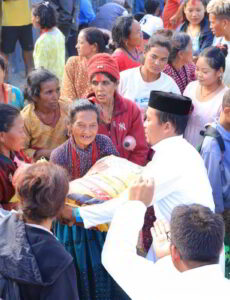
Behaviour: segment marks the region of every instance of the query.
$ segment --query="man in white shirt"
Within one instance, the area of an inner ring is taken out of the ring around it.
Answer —
[[[136,246],[139,234],[144,222],[144,218],[147,207],[151,204],[152,200],[153,186],[148,180],[142,179],[131,187],[129,193],[129,201],[117,210],[111,224],[102,253],[102,263],[110,274],[124,290],[132,300],[177,299],[215,299],[222,295],[226,295],[229,290],[230,283],[222,274],[218,262],[224,239],[224,223],[221,216],[213,213],[210,209],[199,204],[187,205],[180,205],[173,209],[171,217],[171,226],[170,242],[167,242],[168,232],[165,231],[164,224],[160,223],[161,226],[156,226],[156,230],[158,241],[157,253],[168,247],[166,253],[170,251],[171,256],[161,259],[155,264],[141,257],[136,254]]]
[[[186,127],[191,109],[192,101],[187,97],[176,94],[156,91],[151,91],[147,114],[147,119],[145,122],[145,132],[148,143],[151,144],[155,153],[151,162],[144,168],[143,178],[154,178],[156,186],[155,194],[150,205],[153,205],[157,219],[162,219],[169,222],[171,217],[171,213],[174,207],[181,204],[191,204],[195,203],[204,205],[214,211],[214,204],[211,187],[208,178],[206,169],[203,161],[196,149],[187,142],[182,136]],[[124,196],[121,198],[108,201],[102,204],[83,207],[79,208],[80,217],[83,219],[84,225],[87,228],[97,225],[110,222],[117,208],[127,202]],[[154,253],[151,247],[148,255],[148,259],[155,261]]]

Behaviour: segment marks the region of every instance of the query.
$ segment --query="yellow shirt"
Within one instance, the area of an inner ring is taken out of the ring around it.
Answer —
[[[54,149],[59,146],[63,143],[68,139],[67,132],[67,118],[69,109],[69,105],[73,102],[59,101],[60,109],[60,118],[55,127],[55,128],[49,126],[41,122],[37,116],[34,110],[35,108],[33,103],[29,104],[21,111],[21,115],[24,120],[25,132],[27,137],[25,142],[25,146],[23,150],[28,157],[33,158],[35,152],[39,149],[46,149],[50,150]]]
[[[60,83],[61,83],[64,71],[65,63],[65,38],[61,31],[57,27],[51,28],[51,30],[40,35],[35,44],[33,55],[34,60],[35,68],[43,67],[56,75],[59,79]]]
[[[2,1],[2,7],[3,19],[2,26],[22,26],[31,24],[31,13],[30,0],[12,0],[10,1]]]

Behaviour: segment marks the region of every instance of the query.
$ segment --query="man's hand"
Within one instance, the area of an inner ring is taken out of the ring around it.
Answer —
[[[166,221],[156,220],[158,221],[154,222],[154,227],[151,228],[151,233],[153,240],[153,247],[157,258],[161,258],[170,254],[170,228],[169,223],[165,222]]]
[[[154,181],[151,179],[144,179],[141,175],[130,187],[128,191],[128,199],[131,200],[138,200],[142,202],[147,208],[152,202],[153,197],[155,188],[154,187]]]

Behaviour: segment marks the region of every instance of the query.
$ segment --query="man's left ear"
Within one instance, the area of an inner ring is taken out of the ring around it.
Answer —
[[[178,263],[179,262],[181,258],[180,259],[180,254],[175,245],[171,245],[170,247],[170,251],[172,259],[172,260],[174,263]]]
[[[116,82],[116,89],[119,85],[120,81],[118,79]]]
[[[171,122],[166,122],[165,125],[165,132],[167,133],[171,133],[172,131],[172,134],[175,130],[175,129]]]

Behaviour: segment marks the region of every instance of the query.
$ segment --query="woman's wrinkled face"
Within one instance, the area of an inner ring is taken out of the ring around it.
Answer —
[[[214,36],[219,37],[224,36],[224,32],[225,24],[223,24],[227,21],[223,19],[218,19],[215,15],[211,13],[212,14],[209,14],[210,27],[212,31],[213,35],[216,35]]]
[[[219,80],[221,74],[221,70],[217,71],[211,67],[208,63],[206,58],[204,57],[199,57],[196,64],[196,77],[199,82],[201,86],[210,86],[217,83]]]
[[[114,95],[118,84],[117,82],[115,83],[108,78],[105,74],[101,73],[97,73],[93,75],[91,79],[91,85],[94,93],[95,93],[97,101],[101,104],[107,105],[113,102],[114,98]]]
[[[21,116],[19,114],[18,117],[16,117],[12,125],[8,132],[1,132],[0,135],[0,141],[4,149],[6,149],[6,151],[13,151],[17,152],[23,149],[26,136],[25,133],[24,126],[24,122]]]
[[[56,110],[58,107],[58,102],[60,95],[60,90],[59,81],[55,79],[54,79],[41,83],[40,88],[40,93],[39,97],[35,96],[35,104],[37,108],[42,107],[40,108],[48,110],[52,111]]]
[[[79,148],[84,149],[87,147],[94,141],[98,131],[98,124],[97,115],[95,111],[87,110],[85,111],[77,112],[75,116],[75,120],[73,124],[71,126],[71,131],[74,138],[75,142]]]
[[[189,0],[184,9],[184,12],[187,19],[189,23],[190,23],[193,25],[199,25],[204,18],[205,14],[205,8],[203,4],[200,0]]]
[[[131,31],[129,36],[126,42],[128,43],[128,46],[133,47],[137,47],[141,46],[143,37],[140,25],[135,19],[132,24]]]
[[[96,48],[95,44],[93,45],[89,44],[85,37],[84,31],[81,31],[78,36],[78,39],[76,47],[79,56],[88,58],[92,56],[92,54],[96,54]]]
[[[147,70],[151,73],[153,73],[157,75],[164,70],[165,67],[168,61],[169,53],[168,49],[157,45],[153,47],[149,49],[149,50],[144,56],[144,65]]]

